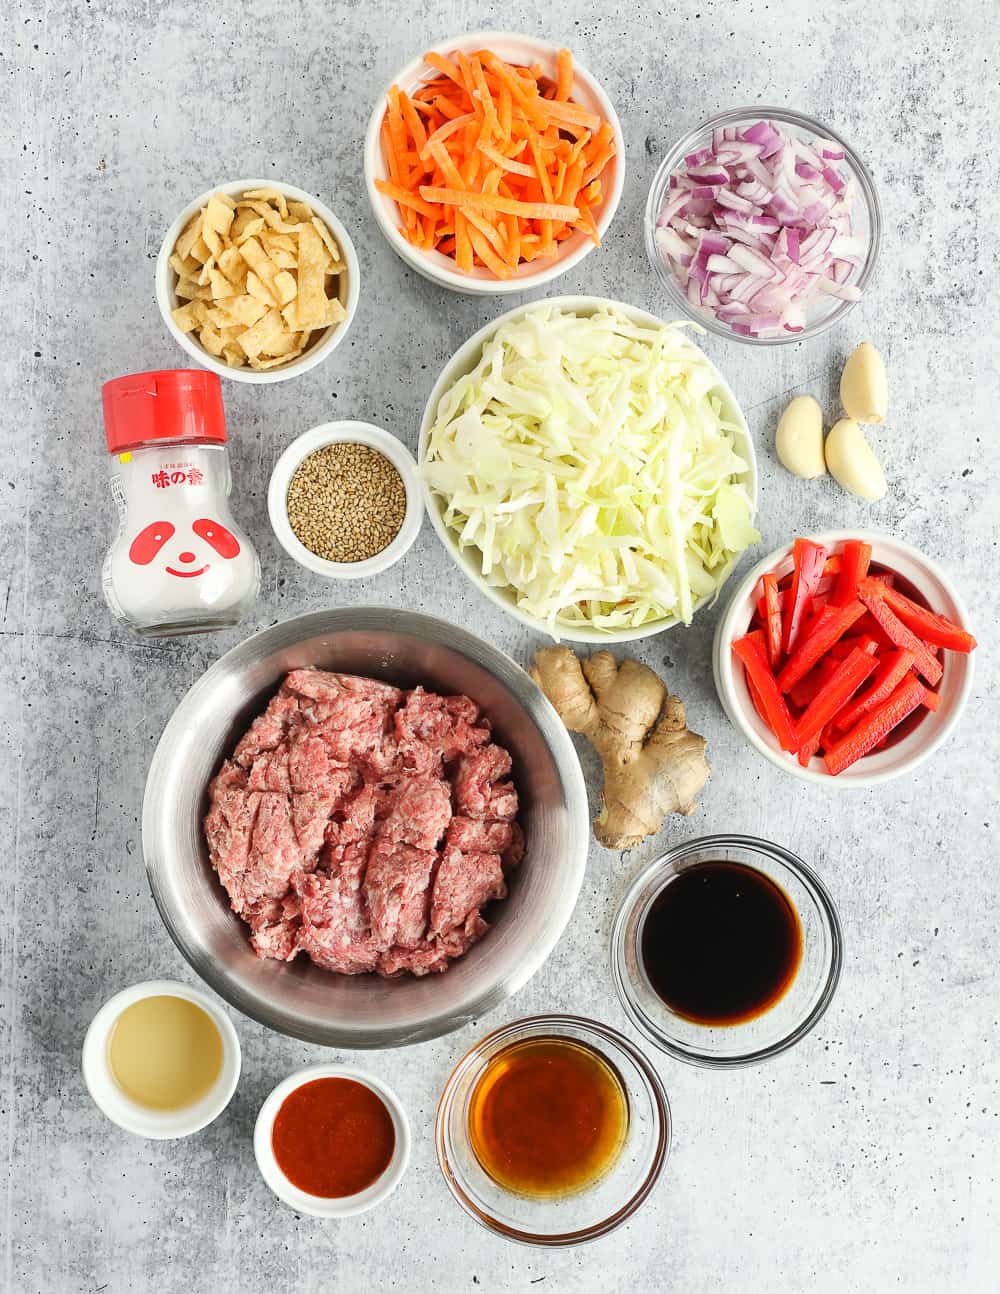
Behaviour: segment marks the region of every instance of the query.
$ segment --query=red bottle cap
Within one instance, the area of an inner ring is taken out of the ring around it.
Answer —
[[[106,439],[109,452],[116,453],[159,441],[191,442],[196,441],[226,443],[225,418],[220,379],[213,373],[201,370],[166,370],[129,375],[109,381],[102,386]]]

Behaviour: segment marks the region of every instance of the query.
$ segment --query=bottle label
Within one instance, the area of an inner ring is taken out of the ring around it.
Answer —
[[[259,560],[248,537],[239,529],[230,513],[226,496],[229,477],[226,450],[215,446],[178,445],[142,448],[118,459],[118,470],[111,480],[111,492],[120,517],[119,533],[104,564],[103,579],[105,597],[114,614],[133,628],[147,629],[162,625],[192,625],[231,622],[254,603],[259,585]]]

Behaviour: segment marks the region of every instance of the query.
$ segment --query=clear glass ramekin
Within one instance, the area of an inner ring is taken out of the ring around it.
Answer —
[[[684,157],[709,143],[714,129],[730,127],[742,128],[762,120],[776,121],[785,131],[808,141],[819,138],[841,146],[846,156],[835,166],[846,169],[854,183],[853,234],[865,241],[866,253],[849,281],[864,294],[875,271],[881,245],[882,211],[872,177],[854,149],[832,128],[802,113],[776,107],[762,106],[729,110],[712,117],[682,138],[668,153],[654,176],[644,214],[644,236],[647,256],[666,293],[671,310],[660,309],[656,312],[665,316],[672,311],[688,317],[716,335],[751,345],[768,346],[802,341],[814,337],[845,317],[857,302],[827,296],[809,306],[806,326],[798,333],[784,332],[773,336],[751,337],[735,333],[729,325],[690,303],[655,241],[656,222],[671,175]]]
[[[485,1228],[515,1242],[545,1247],[573,1247],[609,1233],[631,1217],[648,1197],[664,1169],[671,1140],[671,1118],[668,1100],[659,1076],[641,1052],[620,1033],[596,1021],[567,1015],[551,1014],[524,1019],[498,1029],[477,1043],[457,1064],[442,1092],[436,1117],[435,1142],[440,1167],[450,1191],[466,1211]],[[515,1194],[499,1185],[481,1166],[472,1149],[469,1131],[469,1104],[476,1085],[492,1058],[514,1043],[543,1038],[568,1039],[594,1050],[619,1077],[628,1102],[628,1125],[625,1142],[617,1158],[602,1178],[581,1192],[556,1198],[537,1199]]]
[[[650,863],[633,884],[616,915],[611,940],[612,975],[621,1001],[633,1025],[663,1050],[679,1060],[704,1067],[722,1069],[749,1065],[770,1059],[796,1044],[814,1027],[829,1006],[839,979],[843,954],[842,930],[833,901],[819,877],[802,860],[779,845],[755,838],[733,835],[712,835],[684,843]],[[722,861],[741,863],[764,874],[780,887],[797,913],[802,935],[801,961],[791,985],[773,1005],[756,1018],[731,1025],[710,1026],[689,1020],[671,1010],[655,992],[645,972],[640,951],[645,921],[656,898],[679,873],[697,864]]]

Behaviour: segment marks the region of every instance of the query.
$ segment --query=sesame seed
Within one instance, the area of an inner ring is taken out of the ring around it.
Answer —
[[[387,457],[365,445],[349,442],[335,442],[312,453],[298,466],[289,483],[286,499],[288,520],[299,541],[314,554],[331,562],[359,562],[379,554],[393,541],[402,526],[406,509],[406,490],[400,474]]]

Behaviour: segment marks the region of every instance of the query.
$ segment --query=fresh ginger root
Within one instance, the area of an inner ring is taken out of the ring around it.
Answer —
[[[687,729],[684,705],[651,669],[631,658],[618,665],[609,650],[600,650],[582,662],[569,647],[557,644],[537,651],[532,674],[570,731],[585,735],[599,755],[604,771],[601,812],[594,821],[595,836],[608,849],[629,849],[657,831],[669,813],[691,814],[696,806],[695,799],[710,775],[703,738]]]

